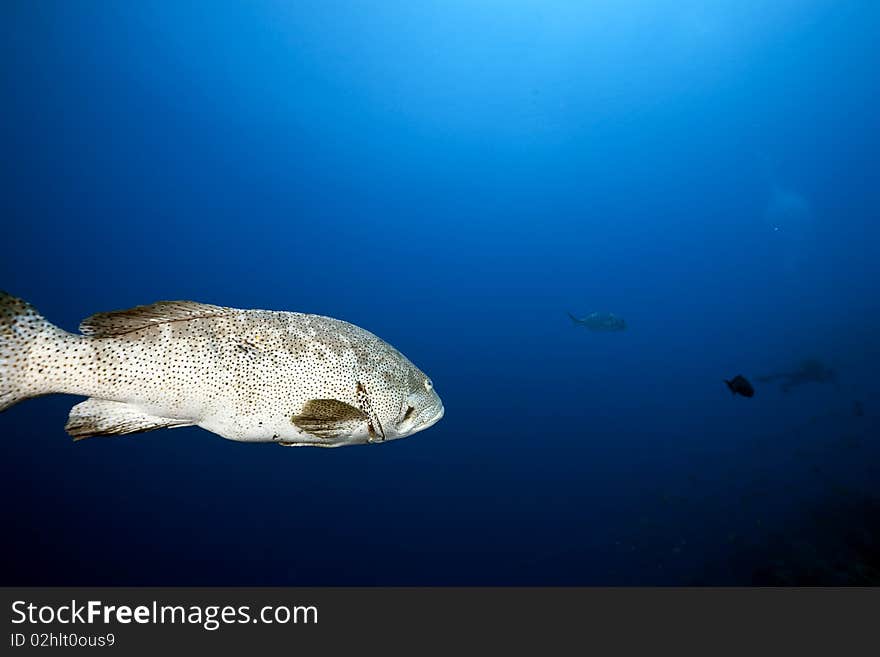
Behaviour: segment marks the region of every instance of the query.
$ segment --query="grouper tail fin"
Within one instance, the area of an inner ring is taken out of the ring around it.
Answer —
[[[730,380],[724,379],[723,381],[727,386],[731,392],[731,394],[735,396],[736,395],[736,391],[735,391],[732,383]]]
[[[51,338],[65,333],[50,323],[31,304],[0,290],[0,412],[22,400],[48,393],[42,386],[38,365],[33,373],[35,362],[32,355],[33,347],[39,338]]]
[[[582,323],[581,321],[570,312],[567,312],[568,317],[570,318],[574,325],[578,325]]]

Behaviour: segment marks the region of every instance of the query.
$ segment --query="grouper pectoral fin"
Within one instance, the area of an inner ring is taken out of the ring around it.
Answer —
[[[291,417],[291,422],[301,431],[319,438],[331,439],[349,434],[369,420],[368,415],[358,408],[347,403],[334,399],[315,399],[307,401],[300,413]]]
[[[98,436],[117,436],[145,432],[157,429],[190,426],[194,423],[184,419],[166,418],[144,414],[136,408],[126,403],[91,398],[76,405],[71,410],[64,430],[76,440]]]

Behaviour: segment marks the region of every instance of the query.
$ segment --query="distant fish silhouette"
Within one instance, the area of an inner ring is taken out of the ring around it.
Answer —
[[[591,331],[600,332],[607,332],[622,331],[626,329],[626,322],[621,318],[610,312],[594,312],[582,318],[578,318],[570,312],[567,312],[569,317],[575,325],[584,327]]]
[[[792,371],[775,373],[758,377],[757,380],[761,382],[769,382],[777,380],[781,380],[780,389],[784,392],[788,392],[791,388],[811,382],[821,383],[832,382],[836,380],[836,375],[834,371],[816,359],[808,359],[801,362],[796,369]]]
[[[856,400],[853,405],[853,415],[857,417],[864,417],[864,406],[862,402],[858,400]]]
[[[723,380],[734,396],[738,394],[748,398],[753,397],[754,393],[754,389],[751,383],[746,378],[741,375],[738,375],[729,380]]]

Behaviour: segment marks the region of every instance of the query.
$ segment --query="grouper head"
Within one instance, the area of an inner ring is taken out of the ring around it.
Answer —
[[[391,432],[394,438],[402,438],[431,427],[443,417],[445,411],[439,396],[434,389],[432,380],[414,366],[407,377],[408,384],[404,389],[407,394],[401,398],[396,417],[392,421],[393,428]]]
[[[312,328],[319,327],[312,339],[322,343],[321,358],[315,358],[312,364],[324,389],[320,398],[309,399],[290,418],[294,435],[289,438],[282,434],[279,444],[292,446],[311,445],[325,447],[384,442],[406,437],[430,427],[443,417],[444,407],[429,377],[394,347],[368,331],[338,320],[322,318],[322,323],[312,322]]]
[[[379,442],[407,437],[430,427],[439,421],[444,415],[444,406],[430,378],[401,353],[384,342],[378,350],[384,352],[378,360],[371,359],[370,366],[361,372],[360,378],[363,382],[363,393],[369,398],[362,403],[362,408],[369,408],[368,414],[375,419],[368,428],[367,442]]]
[[[301,433],[292,440],[282,439],[279,444],[290,446],[311,445],[325,447],[384,442],[406,437],[430,427],[444,416],[444,408],[430,378],[395,349],[371,335],[361,346],[357,364],[348,373],[341,373],[336,383],[341,385],[338,397],[308,400],[303,406],[301,411],[291,417],[291,422]],[[345,387],[352,391],[346,395]]]

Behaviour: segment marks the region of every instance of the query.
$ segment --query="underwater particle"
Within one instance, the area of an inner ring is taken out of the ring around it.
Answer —
[[[626,330],[627,326],[625,320],[610,312],[594,312],[582,318],[577,317],[568,311],[568,316],[574,325],[583,327],[591,331],[598,332],[614,332]]]
[[[814,252],[814,247],[816,240],[816,217],[811,204],[804,196],[794,190],[783,187],[771,179],[772,192],[764,211],[764,220],[771,231],[784,270],[790,274],[799,271],[808,265],[810,254]]]
[[[729,380],[725,379],[724,382],[734,396],[739,395],[750,398],[754,396],[754,389],[751,383],[746,378],[741,375],[737,375]]]
[[[444,407],[429,378],[396,349],[368,331],[338,319],[302,313],[236,309],[187,301],[163,301],[130,309],[93,315],[81,322],[79,336],[55,327],[26,302],[0,291],[0,412],[24,399],[56,393],[90,397],[72,408],[65,429],[76,440],[93,436],[116,436],[184,426],[198,426],[228,439],[243,442],[273,442],[280,445],[332,447],[379,442],[406,437],[433,425],[443,417]]]

